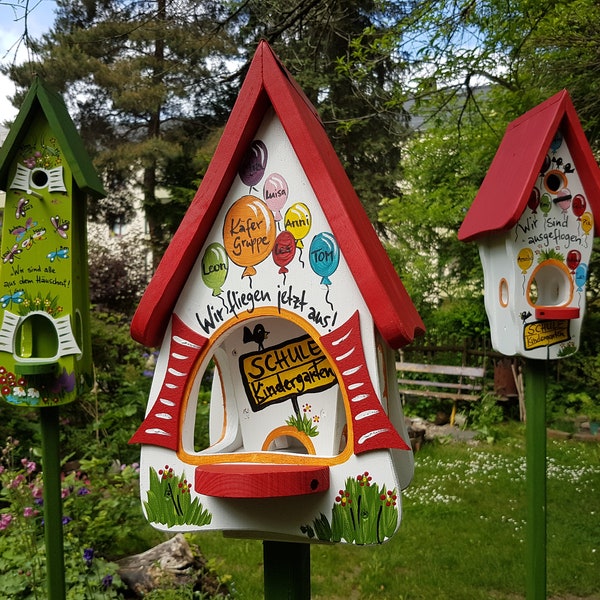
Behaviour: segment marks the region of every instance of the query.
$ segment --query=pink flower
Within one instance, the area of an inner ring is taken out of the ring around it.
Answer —
[[[8,527],[11,522],[13,518],[11,514],[5,513],[1,515],[0,516],[0,530],[4,530]]]
[[[20,459],[22,464],[25,468],[27,472],[27,473],[31,473],[36,470],[37,466],[35,462],[31,461],[30,461],[26,458]]]
[[[37,516],[40,512],[31,507],[25,507],[23,512],[23,516],[26,518]]]

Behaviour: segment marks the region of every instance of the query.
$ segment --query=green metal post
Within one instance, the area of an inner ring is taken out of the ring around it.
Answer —
[[[310,600],[310,545],[302,543],[263,541],[264,574],[264,600]]]
[[[65,600],[65,594],[63,526],[60,468],[59,435],[59,406],[41,408],[41,423],[42,453],[44,488],[44,527],[46,555],[46,571],[48,600]]]
[[[527,581],[526,596],[527,600],[544,600],[546,596],[546,426],[545,419],[547,372],[547,361],[529,359],[526,364],[525,379],[526,427],[526,448],[527,528]]]

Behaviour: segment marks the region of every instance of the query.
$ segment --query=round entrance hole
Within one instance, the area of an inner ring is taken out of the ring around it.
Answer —
[[[527,290],[527,299],[530,305],[534,307],[553,307],[566,306],[571,302],[573,295],[573,281],[567,268],[564,264],[556,260],[552,259],[543,262],[535,269],[528,283]]]

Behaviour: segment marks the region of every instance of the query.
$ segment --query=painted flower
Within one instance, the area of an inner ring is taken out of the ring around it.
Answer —
[[[308,404],[304,404],[302,408],[304,413],[312,412],[311,411],[312,407],[311,405],[307,403]]]
[[[31,398],[38,398],[40,397],[40,393],[39,392],[36,388],[31,387],[27,389],[27,396]]]
[[[337,503],[339,503],[343,508],[347,505],[352,503],[349,492],[345,490],[339,490],[339,494],[335,499]]]
[[[27,394],[24,388],[20,386],[17,386],[13,388],[13,395],[17,397],[26,397]]]
[[[357,480],[360,486],[365,487],[363,486],[369,487],[372,479],[368,472],[365,471],[364,473],[357,476]]]

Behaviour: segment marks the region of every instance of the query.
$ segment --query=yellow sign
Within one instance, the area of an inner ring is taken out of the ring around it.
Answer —
[[[567,341],[571,338],[569,328],[570,320],[549,320],[545,321],[539,321],[524,325],[524,344],[525,350],[532,350],[536,348],[549,346]]]
[[[310,336],[306,335],[269,348],[241,356],[239,360],[240,371],[247,396],[253,411],[261,410],[270,404],[296,399],[300,395],[322,391],[336,384],[337,380],[333,368],[319,346]]]

